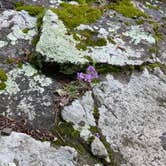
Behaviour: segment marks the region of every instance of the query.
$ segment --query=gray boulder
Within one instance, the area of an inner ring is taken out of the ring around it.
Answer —
[[[22,166],[40,166],[38,165],[44,166],[48,165],[49,166],[66,166],[68,165],[73,166],[77,165],[75,160],[77,156],[77,153],[75,149],[67,146],[63,147],[61,147],[57,149],[51,146],[49,142],[44,142],[38,141],[25,134],[20,133],[12,132],[10,136],[2,137],[0,137],[0,166],[13,166],[17,165]]]
[[[9,64],[4,65],[0,65],[4,71],[5,70],[8,77],[7,81],[4,83],[6,84],[6,88],[2,90],[0,90],[0,113],[3,115],[18,119],[22,118],[27,119],[29,123],[35,127],[44,128],[51,128],[54,124],[55,119],[54,104],[54,89],[55,87],[54,82],[51,78],[44,76],[46,75],[39,74],[37,70],[33,68],[30,64],[25,64],[21,67],[23,68],[14,67],[10,69],[8,65]]]
[[[102,131],[102,132],[113,151],[122,154],[125,162],[120,164],[128,166],[148,165],[158,165],[162,166],[166,165],[165,135],[166,125],[166,94],[166,76],[159,70],[153,74],[146,70],[142,73],[133,73],[129,81],[122,79],[116,79],[111,75],[107,75],[105,81],[101,82],[98,86],[94,88],[93,92],[99,104],[100,104],[99,111],[100,116],[98,126]]]

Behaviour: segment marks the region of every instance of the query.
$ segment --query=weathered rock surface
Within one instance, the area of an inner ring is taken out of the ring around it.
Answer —
[[[99,138],[95,137],[95,138],[91,144],[91,148],[92,154],[101,158],[106,158],[108,155],[108,153],[105,147],[101,141],[100,142]]]
[[[156,61],[154,56],[150,51],[149,53],[149,48],[154,47],[155,43],[155,39],[153,33],[153,26],[147,23],[142,25],[137,25],[132,19],[126,18],[116,13],[115,17],[115,12],[110,10],[104,14],[102,18],[95,23],[91,25],[81,25],[75,29],[82,30],[89,29],[93,31],[98,33],[98,36],[108,39],[109,37],[113,38],[115,43],[112,43],[107,40],[107,45],[105,46],[88,47],[86,51],[79,50],[75,47],[78,41],[74,40],[72,35],[67,35],[67,31],[62,21],[58,19],[57,15],[51,11],[47,11],[43,20],[43,26],[41,36],[36,48],[36,51],[42,54],[45,58],[47,62],[52,62],[65,63],[69,62],[74,64],[85,63],[88,61],[83,56],[91,56],[94,61],[101,63],[105,63],[122,66],[128,64],[139,65],[145,62],[152,62]],[[131,26],[125,25],[125,21],[131,23]]]
[[[51,128],[54,124],[54,119],[55,115],[54,108],[54,97],[53,93],[55,87],[52,79],[43,75],[39,74],[38,75],[38,71],[28,64],[24,64],[21,69],[17,67],[9,69],[7,73],[8,79],[6,82],[6,87],[5,89],[0,91],[0,113],[4,115],[18,119],[23,118],[27,119],[29,123],[33,125],[34,127],[38,127]],[[4,70],[9,68],[4,68],[6,67],[1,65]]]
[[[94,103],[91,92],[86,92],[84,96],[80,99],[79,100],[75,100],[72,104],[72,105],[64,107],[61,114],[62,114],[62,117],[65,121],[73,123],[77,129],[81,129],[81,130],[85,128],[86,129],[87,129],[91,126],[95,126],[96,125],[94,117],[93,118]],[[86,133],[89,135],[89,132]]]
[[[44,166],[48,165],[49,166],[64,166],[66,165],[75,166],[76,164],[77,153],[75,149],[67,146],[56,149],[53,147],[51,147],[49,142],[45,142],[37,141],[29,136],[25,134],[20,133],[12,132],[10,136],[2,137],[0,137],[0,166],[7,166],[9,163],[21,166],[40,166],[38,165]]]
[[[36,34],[36,18],[31,16],[25,11],[18,11],[10,10],[6,10],[2,12],[0,12],[0,57],[13,58],[23,55],[26,49],[31,50],[32,50],[33,46],[32,46],[31,42],[33,38]],[[26,30],[26,33],[23,31]]]
[[[45,57],[47,62],[52,62],[65,63],[69,62],[77,64],[79,63],[83,63],[87,61],[84,57],[83,59],[83,55],[75,46],[75,42],[72,36],[66,35],[67,31],[67,30],[62,21],[58,19],[58,16],[50,10],[48,10],[45,15],[43,19],[43,22],[42,33],[40,37],[40,39],[36,47],[36,51],[40,53]]]
[[[157,75],[151,74],[146,69],[142,74],[138,73],[133,74],[128,82],[124,82],[123,80],[114,78],[112,75],[107,75],[106,80],[100,83],[93,91],[97,100],[100,104],[99,110],[100,116],[98,126],[102,131],[110,145],[111,148],[116,152],[120,152],[123,156],[127,163],[121,165],[125,165],[129,166],[132,165],[136,166],[141,165],[159,165],[163,166],[166,165],[165,135],[166,123],[165,119],[166,117],[166,76],[160,70]]]

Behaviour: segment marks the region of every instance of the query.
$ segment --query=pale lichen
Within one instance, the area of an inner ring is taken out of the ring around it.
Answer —
[[[132,42],[136,45],[138,44],[143,40],[151,44],[154,44],[155,43],[155,39],[151,33],[147,32],[138,25],[136,26],[131,26],[131,29],[130,30],[125,32],[125,33],[122,34],[131,38],[131,42]]]
[[[25,81],[26,78],[28,78],[28,87],[27,91],[35,91],[35,90],[39,92],[39,93],[43,93],[44,91],[44,87],[49,86],[52,82],[52,80],[43,75],[39,75],[36,69],[34,69],[31,65],[27,64],[25,64],[21,67],[23,68],[16,68],[12,70],[7,73],[8,79],[6,82],[6,88],[0,92],[1,95],[3,93],[11,95],[17,94],[21,90],[19,86],[20,86],[17,80],[17,79],[22,77],[22,81]]]

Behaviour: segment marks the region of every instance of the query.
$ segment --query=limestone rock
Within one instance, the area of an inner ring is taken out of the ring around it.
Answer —
[[[162,166],[166,165],[166,155],[165,144],[166,120],[165,122],[166,116],[166,79],[165,81],[166,76],[160,72],[153,74],[146,69],[143,73],[135,73],[131,76],[129,81],[115,78],[111,75],[107,75],[106,80],[102,82],[96,87],[94,88],[93,92],[97,101],[100,104],[99,111],[100,116],[98,125],[102,132],[106,137],[107,142],[109,142],[111,148],[116,152],[122,155],[124,160],[121,164],[124,166],[153,165],[158,165]]]
[[[29,123],[35,127],[46,128],[51,128],[54,124],[54,120],[55,114],[53,110],[54,108],[54,96],[53,92],[55,87],[52,79],[41,74],[29,64],[25,64],[20,68],[16,67],[8,70],[8,64],[7,64],[2,67],[6,72],[8,78],[6,82],[6,87],[4,90],[0,90],[0,113],[7,116],[18,119],[23,118],[27,119]]]
[[[83,56],[84,56],[75,46],[75,42],[72,36],[66,35],[67,31],[67,30],[62,21],[58,19],[58,16],[54,13],[52,11],[48,10],[48,12],[47,10],[43,19],[42,31],[39,42],[38,42],[36,47],[36,51],[40,53],[45,57],[47,62],[54,61],[52,62],[65,63],[70,62],[75,64],[84,63],[87,61]]]
[[[100,158],[106,158],[108,155],[108,153],[104,145],[100,140],[99,138],[95,137],[95,138],[91,144],[91,148],[92,154],[99,157]]]
[[[42,29],[41,36],[36,48],[36,51],[43,55],[46,62],[66,63],[69,62],[75,64],[83,64],[88,61],[83,56],[90,56],[95,62],[102,63],[106,63],[114,65],[118,65],[122,66],[128,64],[139,65],[145,62],[152,62],[156,61],[155,57],[152,59],[152,54],[149,50],[149,48],[153,47],[155,43],[155,39],[153,35],[153,29],[150,24],[146,25],[135,25],[127,26],[123,23],[119,22],[131,22],[131,24],[134,24],[132,19],[128,19],[122,16],[117,14],[116,18],[112,11],[108,11],[95,23],[91,25],[85,25],[81,24],[76,30],[90,30],[98,33],[98,37],[106,38],[108,44],[104,46],[93,46],[95,47],[88,46],[86,51],[76,49],[76,45],[79,41],[74,40],[72,35],[67,35],[67,30],[63,23],[56,14],[49,10],[48,10],[45,15],[43,19],[43,24]],[[108,40],[112,36],[113,43]]]
[[[20,11],[10,10],[6,10],[4,11],[0,11],[0,58],[9,58],[22,57],[22,56],[25,52],[25,50],[32,50],[33,46],[32,46],[31,42],[33,38],[36,34],[36,22],[37,18],[30,16],[27,11]]]
[[[89,128],[90,126],[94,126],[96,125],[94,117],[93,118],[94,103],[91,92],[89,91],[85,93],[85,94],[81,99],[73,101],[73,103],[71,105],[64,107],[61,114],[63,119],[68,122],[72,122],[75,126],[75,127],[79,129],[80,128]],[[88,134],[89,136],[89,133]]]
[[[38,165],[47,166],[45,165],[51,166],[55,166],[66,165],[75,166],[76,164],[75,158],[77,157],[77,153],[75,149],[67,146],[56,149],[53,147],[51,147],[49,142],[44,142],[38,141],[25,134],[20,133],[12,132],[10,136],[2,137],[0,137],[0,165],[3,166],[8,166],[8,164],[13,166],[15,163],[15,165],[24,166],[40,166]]]

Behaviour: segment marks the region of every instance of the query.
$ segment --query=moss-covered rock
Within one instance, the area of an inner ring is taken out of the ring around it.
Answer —
[[[122,0],[120,1],[116,2],[118,3],[110,3],[109,8],[113,9],[125,16],[125,17],[134,18],[143,16],[144,17],[148,17],[148,15],[137,8],[136,8],[130,0]]]
[[[52,9],[52,11],[56,13],[60,19],[61,19],[67,28],[72,29],[80,25],[81,24],[89,24],[94,22],[102,16],[102,9],[96,7],[92,7],[86,4],[78,5],[73,5],[66,3],[62,3],[61,6],[61,8],[56,9]]]

